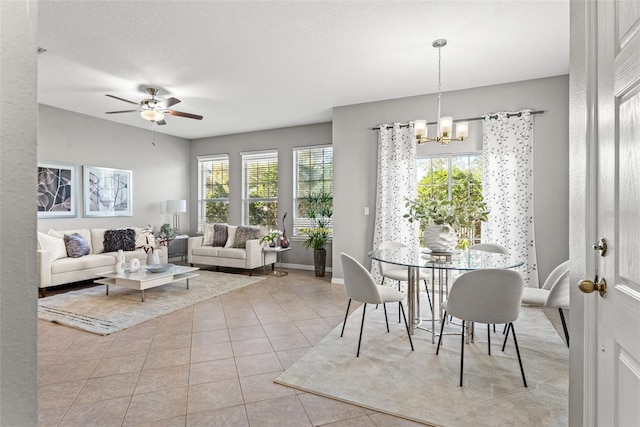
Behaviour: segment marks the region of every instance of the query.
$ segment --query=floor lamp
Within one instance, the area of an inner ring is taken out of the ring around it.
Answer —
[[[179,214],[186,212],[186,200],[167,200],[166,204],[167,212],[173,213],[173,228],[177,234],[179,232],[180,226]]]

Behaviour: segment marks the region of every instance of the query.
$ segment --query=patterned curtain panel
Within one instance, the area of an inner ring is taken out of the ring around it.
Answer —
[[[523,275],[525,286],[538,287],[538,271],[534,235],[532,137],[533,127],[531,110],[523,110],[519,112],[502,112],[485,116],[483,124],[483,196],[489,210],[489,220],[482,225],[482,238],[483,242],[500,244],[508,248],[511,261],[524,261],[524,265],[518,269]]]
[[[416,145],[413,135],[413,125],[411,121],[410,126],[402,128],[398,122],[389,130],[386,125],[381,125],[378,134],[378,161],[376,210],[373,249],[377,248],[380,243],[388,240],[399,241],[411,247],[419,247],[416,224],[410,222],[402,216],[408,211],[405,207],[406,199],[413,199],[417,196],[416,153]],[[378,261],[372,261],[372,273],[377,283],[381,283],[381,278]]]

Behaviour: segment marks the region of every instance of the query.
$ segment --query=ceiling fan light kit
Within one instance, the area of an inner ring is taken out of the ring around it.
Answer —
[[[454,123],[453,118],[448,116],[444,117],[440,117],[441,111],[441,50],[447,43],[447,39],[438,39],[432,42],[432,46],[438,49],[438,103],[437,112],[438,118],[436,130],[436,137],[428,137],[428,128],[426,120],[414,120],[414,135],[418,144],[422,144],[426,142],[436,142],[446,146],[452,141],[465,141],[468,136],[468,122],[460,122],[456,123],[456,132],[454,137],[452,133]]]
[[[160,91],[156,88],[149,87],[146,91],[151,95],[151,99],[144,99],[139,102],[132,101],[112,95],[107,94],[106,96],[138,106],[140,108],[132,110],[114,111],[106,112],[106,114],[113,114],[135,112],[140,112],[141,117],[158,125],[165,125],[166,123],[164,119],[167,114],[169,115],[194,119],[201,120],[203,116],[168,109],[170,107],[182,101],[174,97],[163,100],[157,100],[155,97]]]

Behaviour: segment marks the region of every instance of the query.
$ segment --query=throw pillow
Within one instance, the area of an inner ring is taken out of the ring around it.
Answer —
[[[51,252],[51,261],[58,259],[67,257],[67,253],[64,240],[63,239],[39,232],[38,233],[38,240],[39,246],[41,250]]]
[[[128,251],[134,251],[135,247],[136,237],[135,230],[131,229],[118,229],[114,230],[106,230],[104,234],[104,252],[115,252],[119,250]]]
[[[89,246],[86,240],[79,234],[76,233],[71,235],[64,234],[64,241],[66,248],[67,255],[70,257],[77,258],[89,254],[90,250]]]
[[[227,248],[233,247],[237,226],[228,225],[228,236],[227,241],[224,247]]]
[[[232,248],[246,248],[246,241],[251,240],[260,239],[260,228],[256,227],[238,226],[235,235],[235,239]]]
[[[217,247],[222,247],[226,244],[228,237],[228,228],[227,224],[214,224],[214,229],[212,241],[212,246]]]
[[[205,246],[211,246],[213,242],[214,228],[215,224],[211,223],[208,223],[204,224],[204,233],[202,245]]]

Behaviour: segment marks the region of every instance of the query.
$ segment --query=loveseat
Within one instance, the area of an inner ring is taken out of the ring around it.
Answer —
[[[187,255],[188,263],[193,266],[195,264],[222,267],[230,267],[250,270],[270,264],[275,264],[277,256],[275,252],[262,252],[263,245],[260,241],[261,236],[266,235],[266,229],[259,227],[237,226],[222,224],[205,224],[203,236],[192,237],[188,238]]]
[[[134,258],[139,259],[141,265],[146,265],[147,251],[152,249],[158,253],[160,263],[168,263],[167,249],[159,246],[149,229],[133,227],[116,230],[101,228],[66,230],[61,231],[51,230],[47,233],[38,232],[38,243],[37,260],[39,268],[39,280],[40,296],[46,296],[46,288],[79,281],[98,279],[98,273],[115,270],[117,250],[122,248],[127,264]]]

